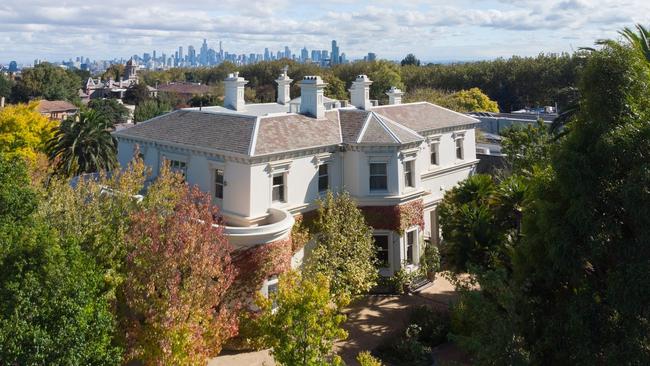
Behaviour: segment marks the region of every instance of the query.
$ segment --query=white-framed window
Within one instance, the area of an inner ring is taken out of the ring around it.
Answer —
[[[406,231],[406,248],[405,259],[407,264],[415,264],[415,248],[417,240],[417,229]]]
[[[383,191],[387,191],[388,187],[387,174],[387,163],[383,162],[371,162],[369,165],[369,169],[370,173],[369,178],[369,187],[371,192]]]
[[[414,176],[414,160],[412,160],[404,162],[404,178],[405,186],[410,188],[415,187]]]
[[[329,164],[325,163],[318,166],[318,191],[321,192],[327,191],[329,188]]]
[[[223,199],[224,193],[224,173],[223,169],[215,169],[214,172],[214,194],[215,198],[219,199]]]
[[[277,173],[272,176],[272,202],[279,203],[286,202],[286,187],[285,180],[286,178],[284,173]]]
[[[430,164],[433,166],[438,166],[440,165],[439,148],[439,143],[435,142],[437,143],[432,143],[430,146],[431,151],[430,158]]]
[[[171,171],[180,173],[182,174],[184,178],[186,178],[187,168],[187,163],[184,161],[169,159],[169,166]]]
[[[458,160],[462,160],[464,158],[464,154],[463,145],[464,139],[462,138],[458,138],[455,140],[456,152],[456,157]]]
[[[374,234],[373,237],[376,249],[376,253],[378,264],[380,268],[385,268],[389,267],[389,234]]]

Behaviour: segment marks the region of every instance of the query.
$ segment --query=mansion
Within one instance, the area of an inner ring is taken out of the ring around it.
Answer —
[[[265,252],[269,260],[282,262],[262,275],[264,293],[273,285],[279,268],[299,267],[306,249],[292,245],[291,232],[296,220],[309,218],[317,208],[317,201],[326,190],[350,192],[373,229],[379,258],[382,263],[381,274],[388,277],[402,267],[416,269],[425,243],[438,244],[439,232],[436,208],[445,192],[472,174],[477,166],[475,139],[477,119],[425,102],[401,103],[402,92],[396,88],[388,89],[389,105],[380,105],[368,97],[372,81],[360,74],[352,83],[349,101],[333,100],[324,96],[325,84],[319,76],[307,76],[299,82],[301,96],[291,100],[289,93],[291,82],[285,69],[278,78],[277,103],[247,104],[244,99],[246,80],[234,72],[225,79],[224,106],[181,109],[113,133],[118,141],[118,157],[121,165],[126,166],[138,149],[155,176],[164,160],[168,160],[172,168],[182,172],[188,182],[211,194],[226,222],[225,231],[231,244],[241,251]]]

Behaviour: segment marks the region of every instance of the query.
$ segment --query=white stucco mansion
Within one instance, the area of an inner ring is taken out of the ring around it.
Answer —
[[[291,81],[285,70],[277,79],[278,97],[276,103],[246,104],[244,100],[244,85],[248,82],[236,73],[225,79],[224,107],[208,107],[178,110],[114,133],[119,143],[119,161],[124,167],[132,157],[137,146],[155,175],[164,159],[169,160],[172,168],[182,171],[188,183],[195,184],[212,195],[227,223],[226,232],[232,244],[242,249],[289,241],[295,216],[307,214],[316,209],[315,201],[327,190],[347,190],[362,209],[374,231],[380,259],[386,264],[381,273],[389,276],[402,265],[417,266],[421,251],[421,239],[437,243],[439,234],[436,207],[445,191],[472,174],[477,163],[475,151],[475,130],[478,120],[426,102],[401,104],[401,90],[392,87],[387,93],[390,104],[381,106],[369,98],[370,79],[360,74],[352,84],[350,102],[333,100],[324,96],[325,85],[319,76],[308,76],[300,81],[301,96],[291,100],[289,94]],[[294,267],[301,261],[303,250],[291,254]]]

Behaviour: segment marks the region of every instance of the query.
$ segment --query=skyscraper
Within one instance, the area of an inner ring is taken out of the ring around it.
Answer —
[[[307,49],[306,46],[301,50],[301,62],[307,62],[305,61],[309,58],[309,54]]]
[[[336,40],[332,40],[331,47],[332,48],[331,53],[331,65],[335,65],[339,63],[339,48],[337,45],[337,44]]]
[[[199,59],[199,63],[202,65],[207,65],[208,57],[208,50],[207,41],[208,40],[204,39],[200,52]]]
[[[264,55],[264,61],[269,61],[271,57],[270,58],[270,53],[268,48],[265,48]]]
[[[288,46],[285,46],[284,57],[291,60],[292,56],[291,52]]]

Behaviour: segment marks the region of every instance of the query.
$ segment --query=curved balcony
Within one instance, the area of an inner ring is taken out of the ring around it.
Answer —
[[[241,247],[252,246],[260,244],[268,243],[283,239],[289,234],[295,221],[292,214],[285,210],[270,208],[266,217],[261,222],[254,226],[225,226],[224,231],[231,244],[237,247]]]

